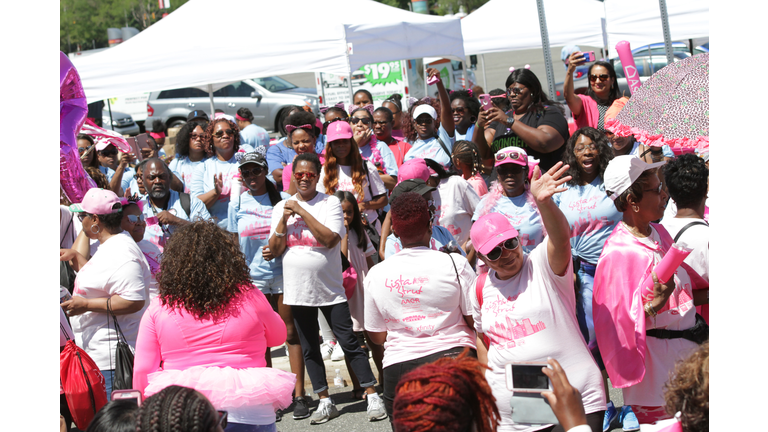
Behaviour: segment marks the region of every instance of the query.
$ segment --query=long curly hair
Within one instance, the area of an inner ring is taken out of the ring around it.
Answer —
[[[175,150],[178,155],[189,157],[190,135],[199,125],[206,135],[203,139],[204,146],[207,146],[208,135],[206,133],[209,123],[204,120],[194,120],[184,124],[180,129],[176,137],[176,145]]]
[[[105,189],[109,189],[109,182],[105,174],[101,172],[98,168],[90,166],[86,166],[85,169],[87,173],[94,181],[99,188]]]
[[[358,202],[364,201],[364,188],[367,184],[366,171],[363,166],[363,160],[358,147],[354,140],[355,139],[349,138],[350,145],[351,171],[351,175]],[[337,158],[332,149],[332,142],[328,141],[326,146],[323,183],[326,195],[333,195],[338,189],[339,171]]]
[[[401,131],[408,142],[413,142],[418,138],[417,133],[413,125],[414,120],[412,114],[416,107],[428,103],[424,100],[420,100],[410,106],[406,115],[401,116]],[[440,105],[437,99],[430,99],[429,104],[437,111],[437,120],[435,120],[435,131],[438,127],[437,123],[441,117],[441,110]]]
[[[457,358],[446,357],[422,366],[407,373],[400,380],[396,388],[393,409],[393,421],[396,432],[422,432],[438,430],[446,432],[491,432],[497,429],[500,419],[500,415],[491,389],[484,376],[484,369],[489,369],[476,359],[467,355],[469,349],[465,349]]]
[[[136,432],[210,432],[216,428],[218,421],[218,414],[211,409],[211,404],[205,396],[193,389],[176,385],[171,385],[143,401],[136,419]]]
[[[697,350],[687,358],[677,363],[673,376],[665,385],[664,393],[667,413],[674,416],[676,412],[681,412],[681,424],[684,432],[700,432],[709,430],[709,342],[707,341]]]
[[[199,319],[220,314],[226,309],[232,300],[242,292],[251,288],[249,268],[237,242],[226,232],[220,228],[212,221],[199,220],[178,228],[165,246],[161,268],[157,278],[159,286],[159,296],[163,305],[185,310]]]
[[[223,122],[227,123],[234,132],[234,152],[238,151],[240,147],[240,138],[239,129],[235,123],[225,118],[219,118],[209,123],[205,131],[205,137],[204,146],[206,153],[210,155],[214,155],[215,153],[213,142],[213,132],[217,123]]]
[[[605,134],[592,127],[584,127],[579,129],[568,139],[565,150],[562,157],[563,163],[569,165],[569,171],[565,174],[573,177],[567,183],[568,185],[577,186],[581,184],[581,171],[574,152],[575,146],[579,136],[584,135],[593,142],[597,149],[598,174],[603,180],[605,170],[609,163],[614,157],[613,150]]]

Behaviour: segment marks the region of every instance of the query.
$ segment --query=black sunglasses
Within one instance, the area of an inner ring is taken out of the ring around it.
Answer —
[[[361,118],[353,117],[349,119],[350,124],[355,125],[360,122],[361,122],[365,125],[370,125],[373,121],[369,118]]]
[[[118,151],[116,148],[112,148],[112,149],[99,150],[99,154],[103,156],[113,156],[117,155]]]
[[[229,137],[234,136],[234,131],[231,129],[227,129],[225,130],[221,130],[213,134],[216,138],[222,138],[225,132]]]
[[[348,122],[348,118],[336,117],[338,118],[332,119],[334,120],[327,121],[323,123],[323,134],[326,134],[327,130],[327,127],[332,123],[339,121],[343,121]]]

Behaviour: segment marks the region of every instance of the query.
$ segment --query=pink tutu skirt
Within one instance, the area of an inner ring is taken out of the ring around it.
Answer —
[[[143,393],[148,397],[171,385],[176,385],[193,388],[206,396],[217,409],[226,409],[264,405],[271,405],[275,410],[287,408],[291,404],[296,380],[295,374],[272,368],[264,367],[237,369],[230,367],[217,367],[195,366],[185,370],[164,370],[148,374],[148,385]]]

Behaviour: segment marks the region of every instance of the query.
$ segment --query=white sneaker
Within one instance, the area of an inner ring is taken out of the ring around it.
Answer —
[[[336,343],[333,349],[330,359],[333,361],[340,361],[344,360],[344,353],[339,343]]]
[[[339,416],[339,412],[336,407],[332,402],[324,403],[322,398],[317,409],[312,415],[310,419],[310,424],[321,424]]]
[[[326,341],[328,342],[324,342],[320,345],[320,349],[322,354],[322,359],[325,360],[329,360],[333,351],[335,346],[338,345],[335,341]]]
[[[368,402],[367,411],[368,419],[369,421],[380,420],[387,418],[387,414],[384,406],[383,401],[378,395],[379,394],[369,394],[366,398]]]

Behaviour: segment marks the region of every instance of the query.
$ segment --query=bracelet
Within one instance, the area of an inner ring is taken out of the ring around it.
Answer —
[[[656,322],[656,317],[657,315],[651,304],[651,302],[649,302],[645,304],[645,310],[653,319],[653,326],[654,330],[657,327]]]
[[[286,235],[286,233],[280,233],[276,231],[274,232],[275,236],[280,237],[285,237]]]

